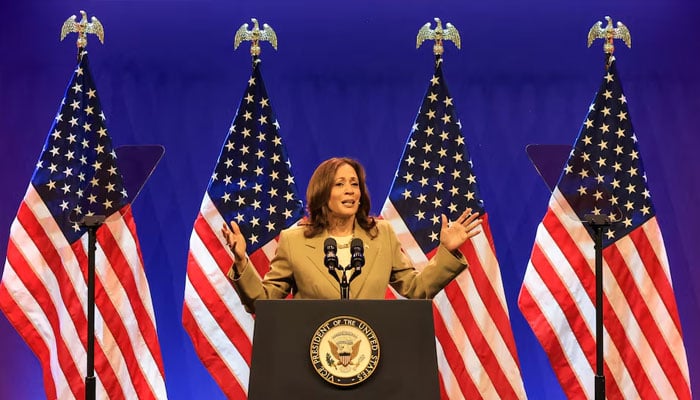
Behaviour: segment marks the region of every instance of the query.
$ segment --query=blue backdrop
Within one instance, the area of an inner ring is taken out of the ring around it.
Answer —
[[[238,26],[254,17],[273,26],[279,38],[279,51],[263,43],[262,72],[302,192],[315,166],[326,157],[343,155],[357,158],[367,167],[374,214],[379,213],[434,66],[430,43],[415,50],[415,37],[420,26],[436,17],[453,23],[462,34],[462,51],[447,43],[444,70],[475,163],[492,228],[527,393],[534,399],[559,399],[564,397],[539,344],[517,308],[517,298],[538,224],[546,209],[549,193],[525,154],[527,143],[572,144],[603,74],[602,42],[587,50],[585,37],[592,24],[608,15],[627,24],[632,33],[632,50],[617,43],[618,65],[666,245],[682,323],[694,393],[700,393],[700,325],[699,318],[700,272],[695,270],[700,254],[699,170],[695,163],[700,145],[700,81],[700,5],[688,0],[563,2],[554,0],[469,2],[453,0],[320,1],[258,0],[254,1],[48,1],[0,2],[0,55],[0,205],[0,255],[4,260],[9,230],[75,63],[75,35],[59,43],[61,23],[82,8],[100,19],[106,30],[104,46],[93,35],[89,45],[91,65],[114,144],[163,144],[167,154],[133,206],[154,304],[170,399],[215,399],[224,397],[198,359],[181,323],[182,305],[189,236],[202,196],[251,70],[248,44],[233,52],[233,36]],[[0,317],[0,399],[44,399],[39,363],[4,317]]]

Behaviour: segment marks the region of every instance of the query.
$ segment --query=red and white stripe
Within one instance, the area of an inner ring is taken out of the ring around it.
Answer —
[[[665,248],[659,226],[655,217],[603,250],[604,322],[604,368],[607,398],[644,399],[691,399],[687,361]],[[550,200],[548,210],[539,227],[519,298],[519,306],[549,357],[554,370],[567,396],[573,399],[593,399],[596,367],[595,308],[595,265],[594,242],[582,224],[571,217],[574,213],[557,189]]]
[[[87,235],[71,245],[67,241],[34,187],[30,185],[12,226],[0,291],[0,306],[8,319],[38,357],[43,370],[45,391],[48,399],[85,399],[87,319]],[[145,275],[135,226],[130,206],[126,206],[112,216],[97,231],[95,302],[95,353],[94,358],[97,399],[167,399],[162,361],[148,283]]]
[[[184,300],[183,323],[202,362],[228,398],[243,399],[247,397],[253,337],[254,319],[244,308],[237,294],[225,275],[234,261],[225,243],[220,231],[224,221],[206,193],[191,235]],[[251,262],[262,277],[269,268],[269,262],[276,252],[277,241],[273,240],[249,256]]]
[[[469,269],[461,274],[434,298],[434,316],[441,392],[444,399],[522,399],[526,398],[502,283],[488,222],[488,214],[483,216],[482,233],[472,238],[461,248],[469,264]],[[428,254],[423,253],[391,202],[387,200],[382,211],[382,217],[391,223],[402,245],[404,251],[419,270],[425,266],[436,250]]]

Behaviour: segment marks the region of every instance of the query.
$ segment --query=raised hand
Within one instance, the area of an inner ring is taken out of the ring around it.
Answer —
[[[233,253],[236,261],[240,261],[246,259],[246,242],[244,237],[239,227],[235,221],[230,221],[230,228],[225,222],[223,225],[221,231],[230,249]]]
[[[460,215],[456,221],[448,222],[447,217],[442,213],[442,224],[440,234],[440,242],[448,251],[455,251],[470,238],[481,232],[480,226],[482,222],[478,213],[472,213],[472,209],[470,207]]]

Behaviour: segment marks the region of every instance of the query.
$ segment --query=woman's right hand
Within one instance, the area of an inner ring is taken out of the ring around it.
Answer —
[[[246,256],[246,242],[244,237],[239,227],[235,221],[230,221],[230,228],[225,222],[223,225],[221,231],[230,249],[234,255],[236,262],[240,261],[245,260]]]

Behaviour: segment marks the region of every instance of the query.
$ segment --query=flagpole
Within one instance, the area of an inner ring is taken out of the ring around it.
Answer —
[[[86,352],[87,364],[85,380],[85,400],[96,400],[96,379],[94,373],[94,336],[95,314],[95,263],[96,241],[96,231],[105,222],[105,216],[101,215],[85,216],[78,224],[87,229],[88,233],[87,299],[87,335]],[[77,33],[78,37],[76,43],[78,50],[77,58],[79,63],[86,52],[87,34],[95,34],[102,44],[104,41],[104,28],[99,20],[93,16],[88,20],[87,14],[84,10],[80,10],[81,20],[77,20],[75,14],[68,18],[62,25],[60,37],[61,41],[70,33]]]
[[[605,400],[605,394],[604,357],[604,347],[603,300],[603,261],[602,257],[603,241],[603,230],[611,224],[609,219],[603,215],[589,214],[585,216],[585,220],[592,228],[594,232],[595,274],[596,282],[596,334],[595,338],[596,342],[596,363],[595,386],[595,400]]]
[[[87,282],[87,360],[87,370],[85,380],[85,400],[96,400],[96,380],[94,374],[94,336],[95,314],[95,264],[96,242],[96,231],[103,223],[106,217],[101,216],[92,216],[83,218],[81,225],[87,228],[88,232],[88,259]]]
[[[589,214],[584,219],[594,231],[595,237],[595,265],[596,287],[596,355],[595,396],[595,400],[605,400],[604,352],[604,335],[603,302],[604,289],[603,284],[602,255],[602,242],[603,230],[614,222],[606,216]],[[605,54],[605,67],[607,71],[613,61],[614,39],[621,39],[627,46],[631,48],[631,39],[629,29],[622,23],[617,21],[617,27],[613,27],[612,17],[605,16],[607,23],[604,29],[601,21],[597,21],[589,31],[587,41],[589,48],[595,39],[603,39],[604,43],[603,49]]]

